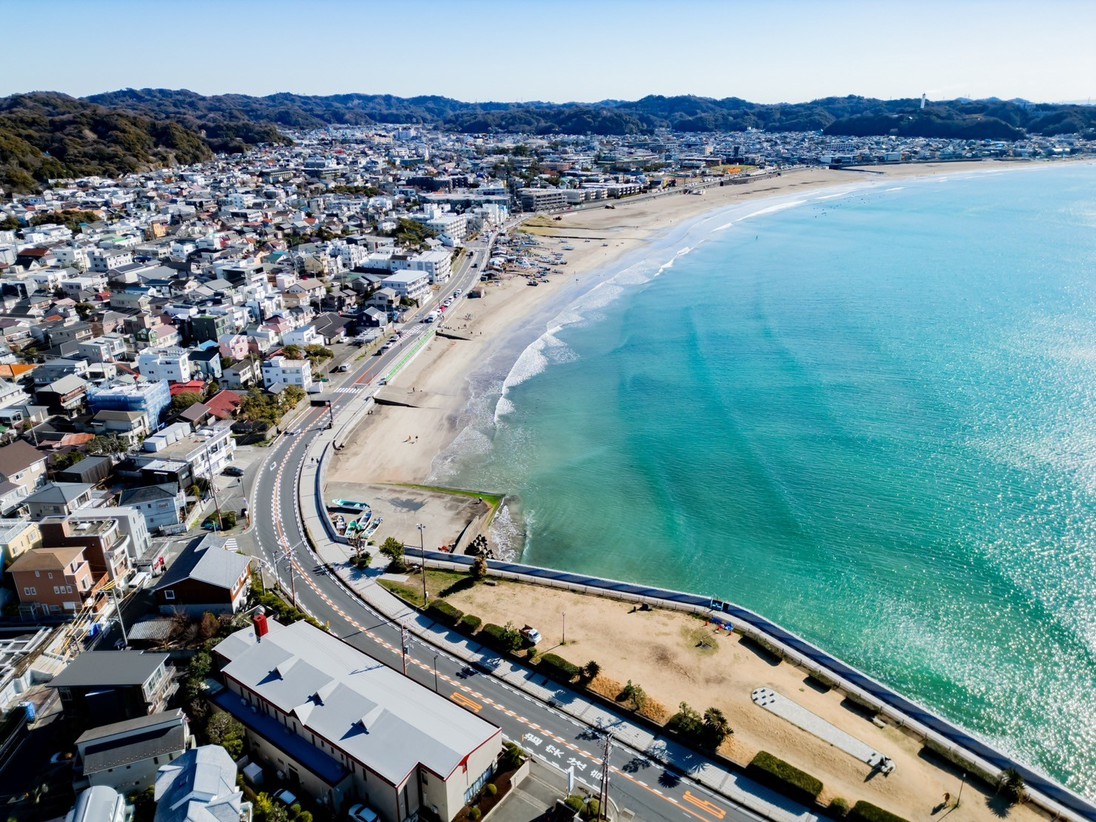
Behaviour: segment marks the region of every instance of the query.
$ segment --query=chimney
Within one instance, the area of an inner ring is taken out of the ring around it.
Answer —
[[[252,618],[257,641],[261,641],[262,637],[269,632],[268,619],[261,608]]]

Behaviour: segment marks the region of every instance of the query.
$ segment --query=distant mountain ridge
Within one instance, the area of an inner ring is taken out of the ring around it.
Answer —
[[[594,103],[500,102],[468,103],[440,96],[399,97],[394,95],[353,93],[323,96],[280,93],[262,97],[233,94],[206,96],[188,90],[124,89],[79,99],[48,91],[0,98],[0,187],[25,192],[51,178],[96,175],[115,176],[164,165],[199,162],[221,152],[240,152],[259,143],[288,143],[281,129],[307,129],[341,125],[418,124],[464,133],[521,132],[547,136],[564,134],[643,135],[662,129],[698,133],[758,129],[768,131],[815,131],[848,136],[894,135],[913,137],[1014,140],[1033,134],[1096,133],[1096,107],[1070,104],[1035,104],[1020,100],[957,100],[930,103],[923,111],[917,98],[882,100],[854,96],[830,97],[803,103],[758,104],[738,98],[651,95],[635,101],[609,100]]]

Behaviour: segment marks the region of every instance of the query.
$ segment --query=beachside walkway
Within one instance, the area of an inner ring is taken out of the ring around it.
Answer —
[[[894,766],[891,760],[858,739],[841,730],[812,712],[769,688],[762,687],[754,690],[751,695],[755,704],[825,741],[886,774],[893,770]]]

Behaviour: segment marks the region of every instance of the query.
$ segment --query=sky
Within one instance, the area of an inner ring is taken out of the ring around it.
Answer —
[[[851,94],[883,98],[1019,97],[1041,102],[1096,101],[1096,0],[751,0],[294,0],[0,0],[0,17],[8,34],[0,50],[0,95],[47,89],[80,96],[124,88],[187,88],[203,94],[235,93],[261,95],[284,91],[303,94],[384,93],[405,96],[436,94],[467,101],[589,101],[639,98],[649,94],[737,97],[761,103],[794,102]]]

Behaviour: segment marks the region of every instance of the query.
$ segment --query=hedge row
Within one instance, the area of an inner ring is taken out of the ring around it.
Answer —
[[[446,601],[439,599],[435,599],[426,607],[426,612],[434,617],[439,621],[444,623],[452,627],[456,627],[464,616],[463,612],[456,608]]]
[[[847,818],[856,822],[908,822],[903,818],[880,808],[866,801],[858,801],[849,813]]]
[[[463,631],[470,635],[475,633],[479,629],[482,624],[482,620],[478,616],[471,614],[466,614],[461,618],[457,627]]]
[[[747,773],[759,782],[792,798],[811,804],[815,802],[823,787],[822,782],[816,778],[765,751],[760,751],[747,766]]]
[[[504,627],[491,623],[483,624],[478,637],[482,643],[498,651],[504,652],[508,652],[512,650],[512,644],[510,640],[508,631]]]
[[[552,653],[548,653],[541,656],[538,661],[538,666],[545,670],[547,674],[565,682],[570,682],[576,678],[581,672],[580,667]]]

